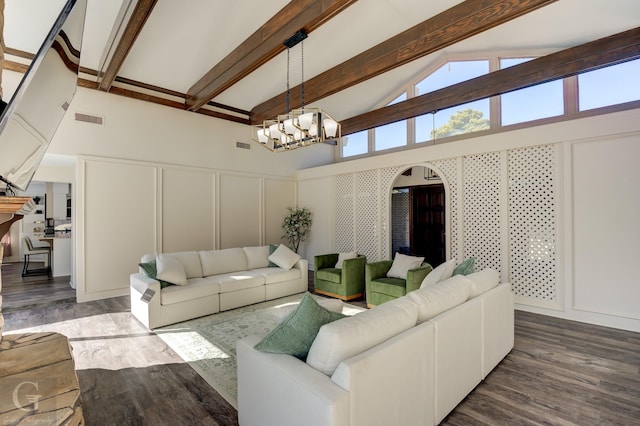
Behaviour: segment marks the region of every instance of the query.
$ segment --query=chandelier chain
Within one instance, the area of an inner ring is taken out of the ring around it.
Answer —
[[[305,102],[304,95],[305,95],[304,88],[304,41],[302,41],[301,44],[301,108],[304,109]]]
[[[287,48],[287,64],[286,85],[286,110],[288,114],[290,111],[290,48]]]

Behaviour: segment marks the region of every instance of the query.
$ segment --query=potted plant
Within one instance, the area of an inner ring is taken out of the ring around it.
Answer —
[[[289,213],[283,220],[282,227],[285,233],[282,237],[288,241],[293,250],[297,253],[301,242],[304,242],[309,233],[312,222],[311,213],[309,209],[305,208],[296,208],[288,207]]]

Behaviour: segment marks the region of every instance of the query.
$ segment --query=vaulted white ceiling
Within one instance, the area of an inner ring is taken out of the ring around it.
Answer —
[[[288,0],[239,0],[231,1],[209,0],[158,0],[117,74],[121,77],[183,94],[216,64],[237,47],[269,19],[288,4]],[[315,102],[339,120],[363,113],[380,106],[399,90],[402,83],[418,74],[434,60],[465,53],[482,52],[506,52],[529,54],[531,49],[541,53],[549,53],[638,27],[640,23],[640,0],[559,0],[546,6],[436,52]],[[435,15],[460,3],[456,0],[358,0],[311,33],[304,43],[304,75],[307,80],[334,66]],[[88,0],[81,64],[86,69],[100,71],[105,69],[120,32],[125,26],[137,0]],[[6,0],[5,19],[5,39],[7,47],[30,53],[35,53],[65,0]],[[284,91],[286,86],[286,53],[282,52],[216,97],[212,101],[247,111]],[[300,49],[299,44],[291,50],[291,85],[299,84],[301,76]],[[98,80],[97,75],[83,75],[88,79]]]

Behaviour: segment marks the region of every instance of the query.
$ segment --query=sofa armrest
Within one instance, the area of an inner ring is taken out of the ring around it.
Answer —
[[[367,303],[372,300],[370,292],[371,290],[371,281],[385,276],[391,267],[393,262],[392,260],[384,260],[382,261],[373,262],[365,264],[365,290]]]
[[[406,293],[419,289],[421,284],[424,279],[433,269],[431,265],[427,263],[423,263],[423,265],[418,268],[412,269],[407,272],[406,289]]]
[[[151,289],[154,290],[158,298],[159,298],[161,288],[160,284],[157,280],[150,277],[142,273],[134,273],[130,275],[130,288],[133,292],[134,290],[141,295],[144,294],[147,289]],[[155,294],[152,300],[156,298]]]
[[[287,426],[309,425],[314,426],[329,425],[344,426],[349,424],[349,393],[332,382],[331,378],[312,368],[302,361],[292,356],[281,354],[265,353],[254,349],[254,345],[260,341],[260,336],[251,335],[238,341],[236,348],[238,381],[238,414],[239,424],[246,426],[274,425]]]
[[[343,281],[346,277],[348,281],[353,281],[360,282],[364,283],[365,275],[366,256],[360,254],[357,258],[343,260],[342,275]]]
[[[308,260],[304,258],[300,258],[294,265],[293,268],[300,269],[301,269],[303,273],[303,277],[306,279],[307,278],[308,270]]]
[[[334,268],[338,260],[338,253],[332,253],[330,254],[326,254],[314,256],[314,270],[316,271],[320,269],[329,268]]]

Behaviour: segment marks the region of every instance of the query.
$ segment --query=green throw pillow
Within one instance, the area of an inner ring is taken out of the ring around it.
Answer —
[[[153,279],[155,279],[160,283],[161,289],[166,287],[170,285],[176,285],[165,281],[157,279],[157,274],[156,259],[148,262],[143,263],[139,263],[139,265],[147,276]]]
[[[307,291],[296,309],[262,340],[253,347],[256,349],[265,352],[276,353],[280,353],[292,355],[304,361],[314,340],[322,325],[326,324],[344,317],[343,314],[330,311],[319,305],[313,297]]]
[[[269,256],[271,256],[275,251],[278,247],[280,245],[269,244]],[[269,261],[269,267],[278,267],[278,265],[277,265],[271,261]]]
[[[458,265],[457,265],[452,274],[452,276],[458,275],[462,275],[465,276],[470,274],[474,272],[475,260],[475,258],[471,257],[466,259]]]

